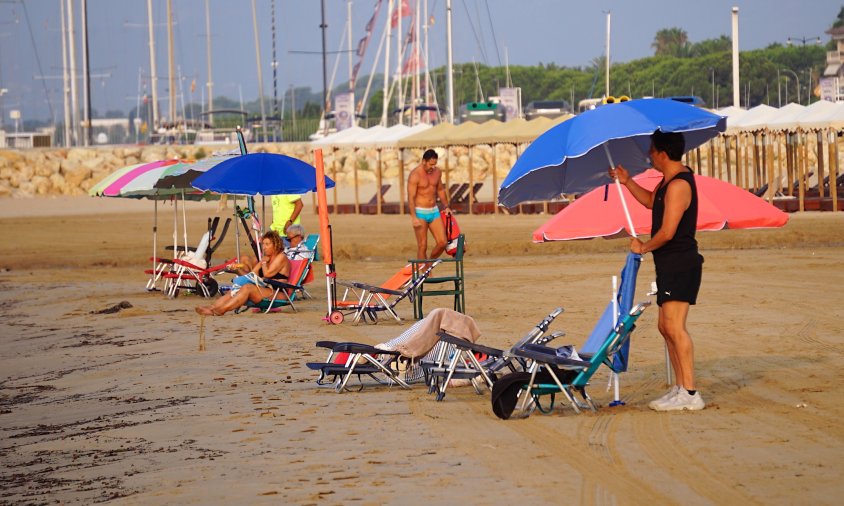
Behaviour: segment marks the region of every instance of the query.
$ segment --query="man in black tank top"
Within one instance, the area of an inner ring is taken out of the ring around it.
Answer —
[[[693,171],[680,162],[686,147],[681,133],[664,133],[658,130],[651,137],[650,157],[654,168],[663,174],[663,179],[653,191],[646,190],[636,183],[621,165],[609,170],[609,176],[618,179],[639,202],[652,210],[651,239],[645,242],[633,237],[630,251],[643,254],[652,251],[656,270],[659,312],[658,328],[665,340],[676,382],[665,395],[649,403],[650,408],[658,411],[699,410],[704,408],[705,404],[694,383],[694,346],[686,327],[689,306],[695,304],[701,281],[703,258],[699,253],[695,237],[698,201]]]

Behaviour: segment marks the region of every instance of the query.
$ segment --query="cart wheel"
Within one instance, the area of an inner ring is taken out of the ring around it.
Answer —
[[[339,311],[334,311],[330,313],[329,317],[329,321],[333,324],[337,325],[341,324],[344,320],[344,315]]]
[[[204,283],[208,291],[210,297],[214,297],[218,294],[219,290],[219,283],[213,278],[209,277]],[[200,292],[201,295],[201,289]]]

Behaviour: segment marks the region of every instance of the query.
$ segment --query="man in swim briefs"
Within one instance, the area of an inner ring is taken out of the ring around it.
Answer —
[[[422,162],[415,168],[411,172],[408,179],[408,204],[413,228],[417,243],[417,258],[421,259],[430,258],[437,258],[444,252],[447,242],[445,227],[440,215],[436,202],[438,195],[444,206],[443,212],[451,214],[448,204],[448,200],[441,177],[441,170],[437,167],[438,155],[434,150],[430,149],[423,154]],[[437,243],[428,257],[427,253],[427,242],[429,229]]]

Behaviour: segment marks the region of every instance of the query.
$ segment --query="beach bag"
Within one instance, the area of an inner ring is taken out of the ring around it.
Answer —
[[[453,257],[457,254],[458,238],[460,234],[460,228],[453,213],[449,214],[442,214],[441,217],[444,223],[446,234],[447,243],[445,251],[449,255]]]

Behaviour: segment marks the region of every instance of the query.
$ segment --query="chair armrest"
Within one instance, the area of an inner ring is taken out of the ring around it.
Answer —
[[[364,283],[360,282],[352,282],[351,285],[352,287],[356,288],[374,293],[383,293],[393,295],[401,295],[405,292],[385,288]]]
[[[333,341],[317,341],[315,345],[318,347],[333,349],[337,342]]]
[[[462,338],[451,335],[445,332],[438,332],[437,334],[441,341],[452,344],[459,348],[469,350],[473,352],[483,353],[492,356],[499,357],[503,355],[503,350],[498,349],[477,344]]]
[[[172,260],[173,263],[180,266],[200,271],[205,270],[205,269],[199,266],[185,260],[176,258]]]
[[[408,259],[408,263],[414,264],[428,263],[436,261],[445,262],[457,262],[461,260],[454,258],[438,258],[436,259]]]
[[[390,355],[397,357],[401,355],[397,352],[379,349],[373,346],[359,343],[347,342],[343,342],[341,343],[336,343],[332,350],[336,352],[359,353],[373,355],[379,354]]]
[[[273,288],[278,289],[301,289],[302,286],[268,278],[264,278],[263,281]]]
[[[515,356],[526,358],[545,364],[552,364],[564,369],[580,370],[585,369],[591,366],[591,362],[559,357],[554,354],[549,354],[543,351],[537,351],[524,348],[520,348],[513,351]]]

